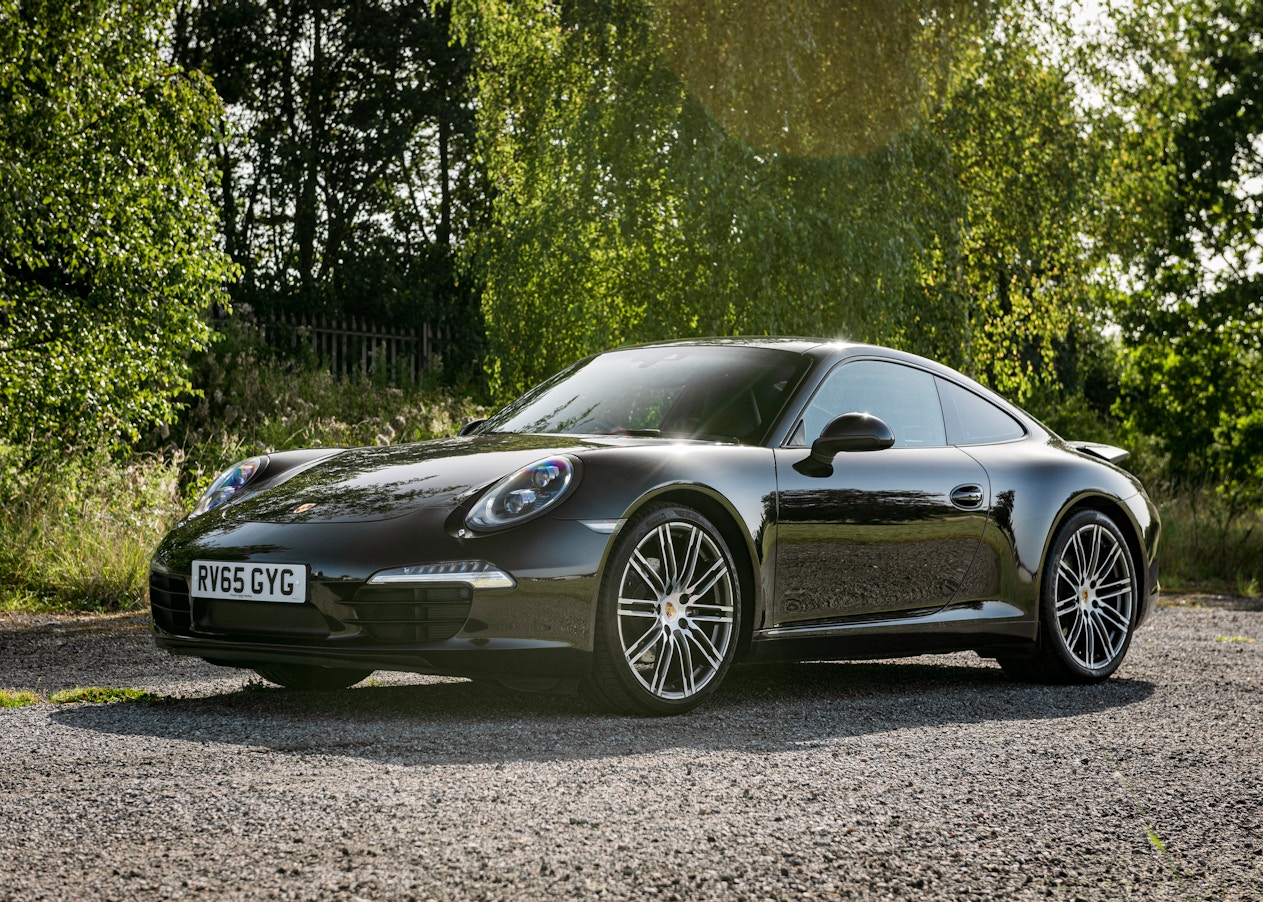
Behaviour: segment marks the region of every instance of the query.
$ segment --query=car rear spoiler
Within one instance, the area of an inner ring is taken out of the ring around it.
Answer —
[[[1089,454],[1116,465],[1121,464],[1129,458],[1130,452],[1124,449],[1102,443],[1088,442],[1074,442],[1070,445],[1076,450]]]

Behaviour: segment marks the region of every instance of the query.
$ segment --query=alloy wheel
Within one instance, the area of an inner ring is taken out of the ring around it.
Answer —
[[[620,646],[631,673],[644,689],[661,700],[685,700],[697,695],[721,673],[735,637],[735,580],[726,556],[708,532],[692,522],[671,519],[644,535],[633,550],[618,583],[617,623]]]
[[[1135,600],[1130,554],[1117,536],[1100,523],[1094,522],[1081,526],[1069,538],[1057,564],[1055,594],[1055,616],[1067,653],[1082,667],[1094,671],[1111,664],[1125,649],[1130,634]]]

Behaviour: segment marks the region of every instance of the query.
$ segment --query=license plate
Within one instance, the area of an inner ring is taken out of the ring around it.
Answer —
[[[247,600],[273,602],[302,603],[306,600],[308,567],[304,564],[277,564],[193,561],[190,595],[198,598]]]

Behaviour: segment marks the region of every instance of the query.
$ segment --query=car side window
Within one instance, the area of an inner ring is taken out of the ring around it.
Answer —
[[[950,381],[939,378],[937,381],[945,418],[949,443],[953,445],[968,445],[1006,442],[1023,437],[1026,433],[1025,428],[1013,417],[986,399]]]
[[[826,376],[809,403],[791,443],[797,445],[810,445],[832,419],[844,413],[857,412],[868,413],[885,421],[895,435],[894,447],[939,447],[947,444],[942,410],[935,386],[935,377],[924,371],[895,363],[873,360],[862,360],[837,366]]]

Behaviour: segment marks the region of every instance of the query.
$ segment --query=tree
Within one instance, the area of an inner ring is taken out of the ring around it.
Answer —
[[[688,56],[681,44],[698,38],[686,4],[675,4],[665,25],[644,2],[503,3],[498,0],[467,0],[453,8],[460,35],[476,41],[481,148],[495,194],[490,225],[471,248],[483,296],[493,390],[507,396],[581,355],[630,341],[739,333],[828,334],[872,339],[890,330],[920,241],[916,212],[936,216],[946,193],[933,181],[942,168],[919,164],[942,157],[941,150],[914,133],[858,156],[800,156],[757,145],[727,130],[673,70],[663,44],[671,44],[675,61]],[[796,2],[777,14],[801,31],[815,19],[814,5]],[[823,148],[827,140],[806,121],[794,123],[794,143]],[[723,93],[724,103],[748,95],[750,86],[736,76]],[[727,26],[720,21],[702,39],[717,42]],[[696,52],[720,53],[709,43]]]
[[[46,446],[128,440],[151,423],[170,418],[174,396],[188,388],[186,354],[208,341],[203,315],[210,304],[224,301],[222,287],[232,268],[216,247],[215,214],[204,189],[209,172],[203,151],[218,118],[218,102],[208,83],[161,60],[160,39],[171,9],[163,0],[0,0],[0,442]]]
[[[473,117],[467,86],[469,50],[450,42],[447,3],[431,0],[178,0],[173,41],[175,59],[210,76],[226,105],[225,127],[214,152],[220,178],[214,192],[221,209],[225,245],[244,275],[233,289],[234,299],[265,310],[315,310],[412,324],[423,319],[444,319],[469,331],[470,294],[459,286],[454,264],[456,250],[477,218],[481,179],[469,159]]]
[[[1096,238],[1102,223],[1102,130],[1096,113],[1083,108],[1077,96],[1076,74],[1089,48],[1078,40],[1064,11],[1046,11],[1038,5],[1013,4],[999,11],[992,29],[958,62],[950,93],[927,127],[945,149],[958,198],[957,218],[934,232],[936,244],[923,258],[923,297],[910,302],[914,309],[948,308],[952,316],[918,324],[910,340],[917,350],[952,363],[1019,402],[1039,389],[1081,390],[1080,368],[1098,343],[1112,291],[1106,247]]]
[[[476,38],[481,147],[495,193],[490,226],[472,246],[483,293],[493,386],[507,396],[582,354],[630,341],[735,333],[832,335],[887,343],[943,358],[1020,398],[1054,375],[1063,335],[1089,328],[1098,251],[1080,238],[1093,224],[1095,169],[1087,122],[1074,102],[1069,70],[1041,44],[1064,34],[1032,4],[994,9],[984,3],[841,4],[808,0],[758,6],[713,0],[534,3],[458,0],[453,13],[460,35]]]
[[[1209,483],[1248,505],[1263,493],[1263,253],[1263,58],[1263,3],[1232,0],[1189,0],[1176,3],[1142,3],[1122,21],[1120,47],[1126,52],[1139,76],[1110,83],[1126,121],[1120,153],[1117,176],[1119,206],[1136,212],[1144,227],[1131,229],[1138,289],[1121,300],[1118,313],[1128,351],[1122,407],[1135,430],[1153,436],[1169,456],[1168,469],[1175,482],[1189,488]]]

